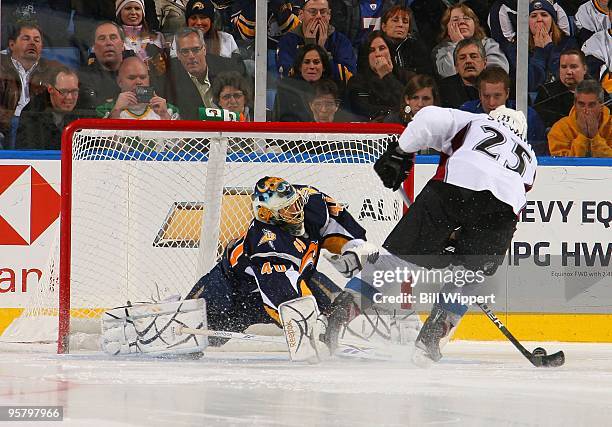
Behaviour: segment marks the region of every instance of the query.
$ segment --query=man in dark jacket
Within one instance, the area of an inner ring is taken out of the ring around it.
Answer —
[[[587,67],[584,53],[578,49],[570,49],[562,52],[560,57],[559,80],[547,83],[539,87],[536,99],[534,103],[534,107],[542,119],[546,128],[550,128],[555,122],[568,115],[574,104],[574,94],[576,87],[585,77],[587,73]]]
[[[486,56],[484,48],[479,40],[472,38],[459,41],[454,52],[454,58],[457,74],[445,78],[440,81],[439,86],[442,107],[458,108],[467,101],[479,99],[478,90],[476,86],[478,77],[486,66]]]
[[[74,18],[75,33],[73,38],[75,44],[81,52],[82,62],[86,61],[91,40],[91,35],[102,21],[116,21],[116,4],[115,0],[70,0],[71,6],[75,13]],[[144,18],[150,30],[154,31],[159,29],[159,24],[156,11],[155,0],[144,0]]]
[[[99,105],[114,99],[119,94],[120,90],[116,82],[117,74],[123,60],[124,48],[124,41],[125,37],[122,29],[116,23],[108,21],[98,25],[94,33],[93,50],[95,57],[89,64],[81,68],[79,73],[80,81],[82,82],[79,100],[79,108],[93,110]]]
[[[79,94],[79,82],[77,74],[73,71],[65,67],[59,67],[47,88],[47,92],[33,99],[23,110],[17,135],[16,144],[16,149],[30,149],[59,150],[61,146],[61,137],[64,127],[74,120],[80,117],[74,110],[76,106]]]
[[[177,48],[177,59],[171,60],[165,88],[165,97],[169,103],[177,106],[183,120],[199,120],[199,107],[216,107],[213,103],[211,88],[212,81],[217,74],[224,71],[238,71],[241,75],[245,74],[243,63],[215,55],[206,55],[206,47],[203,34],[200,30],[194,27],[187,27],[177,33],[175,37]]]
[[[327,0],[309,0],[305,4],[299,15],[301,22],[295,29],[280,38],[278,46],[278,58],[279,74],[288,76],[297,55],[298,49],[306,44],[316,44],[324,48],[328,53],[330,62],[332,66],[332,77],[337,82],[347,81],[356,71],[357,60],[350,40],[343,34],[337,31],[330,25],[331,13]]]
[[[54,68],[60,66],[59,62],[46,60],[41,57],[43,45],[42,34],[39,28],[32,24],[25,24],[17,27],[9,37],[9,43],[10,55],[0,55],[0,133],[4,133],[5,141],[5,148],[13,148],[20,115],[22,111],[31,98],[43,92]]]

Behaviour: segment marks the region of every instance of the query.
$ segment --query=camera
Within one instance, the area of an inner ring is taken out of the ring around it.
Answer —
[[[154,96],[154,90],[152,87],[148,86],[136,86],[135,91],[138,103],[143,103],[148,104],[153,96]]]

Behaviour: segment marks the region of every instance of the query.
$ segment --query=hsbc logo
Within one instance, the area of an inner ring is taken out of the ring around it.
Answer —
[[[30,165],[0,165],[0,245],[28,246],[34,243],[43,232],[59,217],[60,209],[60,196],[54,188]]]

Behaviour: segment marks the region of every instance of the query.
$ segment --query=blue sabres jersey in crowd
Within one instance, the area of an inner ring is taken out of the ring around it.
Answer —
[[[362,0],[360,3],[360,13],[361,29],[357,35],[356,40],[352,41],[355,46],[361,45],[365,40],[368,34],[372,31],[381,29],[381,20],[383,13],[383,0]]]
[[[330,197],[311,187],[295,185],[296,189],[308,193],[308,199],[304,208],[305,217],[304,222],[305,234],[301,236],[294,236],[279,226],[267,224],[256,220],[252,221],[246,234],[228,246],[225,252],[225,263],[229,265],[232,279],[239,282],[241,286],[252,287],[254,292],[257,288],[261,294],[265,309],[274,320],[279,321],[277,309],[281,303],[292,299],[311,294],[308,284],[309,277],[315,271],[321,249],[324,248],[333,253],[340,253],[342,247],[346,242],[356,239],[366,240],[366,232],[346,210],[343,206]]]

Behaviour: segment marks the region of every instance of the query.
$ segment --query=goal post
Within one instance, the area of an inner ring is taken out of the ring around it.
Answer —
[[[255,182],[265,175],[281,176],[292,183],[310,185],[329,195],[350,212],[367,231],[368,240],[380,245],[402,215],[401,197],[382,186],[372,167],[391,141],[396,139],[404,128],[398,125],[373,123],[269,123],[105,120],[85,119],[74,122],[65,129],[62,139],[62,164],[60,237],[38,287],[20,318],[14,321],[0,339],[55,343],[58,353],[66,353],[77,347],[71,338],[75,333],[97,331],[101,313],[106,309],[138,302],[158,300],[175,294],[185,296],[196,281],[213,267],[227,243],[245,233],[252,216],[250,196]],[[338,281],[343,280],[322,257],[318,268]]]

